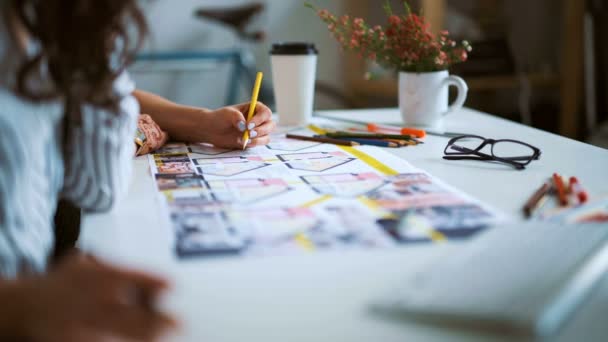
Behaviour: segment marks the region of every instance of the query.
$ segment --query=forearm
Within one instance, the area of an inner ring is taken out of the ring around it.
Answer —
[[[28,306],[27,303],[28,301],[24,294],[24,290],[18,281],[8,281],[0,280],[0,340],[8,339],[11,340],[19,340],[25,337],[25,333]]]
[[[206,116],[210,113],[208,109],[180,105],[154,94],[139,90],[136,90],[133,94],[140,104],[142,114],[149,114],[155,122],[160,126],[160,128],[168,133],[172,140],[188,142],[193,142],[198,139],[189,132],[192,132],[192,125],[201,121],[202,116]]]

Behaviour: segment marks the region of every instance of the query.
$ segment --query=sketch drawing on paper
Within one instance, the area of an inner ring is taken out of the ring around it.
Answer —
[[[285,193],[291,190],[287,182],[281,179],[238,179],[234,180],[211,180],[205,181],[212,192],[215,200],[226,203],[240,203],[244,204],[266,200]]]
[[[301,178],[318,193],[342,197],[355,197],[365,195],[381,187],[387,183],[384,177],[372,172],[367,173],[355,174],[336,174],[318,175],[302,176]]]
[[[204,158],[193,159],[197,168],[203,176],[208,175],[230,177],[269,166],[271,164],[264,162],[261,157],[244,157]]]
[[[319,152],[305,153],[283,154],[276,155],[282,161],[290,168],[295,170],[319,172],[324,172],[356,160],[343,152],[337,151],[339,152]]]

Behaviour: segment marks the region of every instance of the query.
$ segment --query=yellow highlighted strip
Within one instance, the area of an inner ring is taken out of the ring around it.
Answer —
[[[368,154],[357,149],[353,147],[345,146],[337,146],[349,154],[353,155],[373,168],[387,176],[392,176],[400,174],[395,170],[384,164]],[[317,126],[313,125],[309,125],[308,128],[317,134],[324,134],[327,132],[325,130]]]
[[[382,209],[381,208],[377,203],[365,196],[358,196],[358,199],[359,201],[370,209],[374,211],[379,211]]]
[[[305,203],[299,207],[305,208],[309,208],[326,201],[332,198],[332,196],[330,195],[325,195],[309,202]]]
[[[171,191],[163,191],[163,193],[165,196],[167,201],[172,202],[174,201],[174,197]]]
[[[308,125],[308,129],[312,130],[314,133],[319,134],[325,134],[327,131],[315,125]]]
[[[300,233],[297,233],[294,238],[297,244],[298,244],[306,250],[311,251],[315,249],[314,245],[304,234]]]
[[[339,146],[340,148],[361,160],[367,164],[385,175],[390,176],[394,176],[400,174],[397,171],[382,163],[376,159],[366,153],[359,150],[353,147],[345,146]]]
[[[433,229],[430,233],[430,237],[432,241],[437,242],[442,242],[447,241],[447,239],[445,235],[438,231],[434,230]]]
[[[384,219],[397,219],[398,217],[394,214],[391,213],[380,206],[379,204],[365,196],[358,196],[357,199],[372,211],[378,213]]]

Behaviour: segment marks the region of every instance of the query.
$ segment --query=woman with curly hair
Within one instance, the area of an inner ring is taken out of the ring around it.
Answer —
[[[157,297],[167,288],[167,283],[159,277],[112,266],[81,256],[67,256],[55,266],[48,265],[54,244],[53,219],[59,200],[67,201],[77,208],[88,211],[107,211],[127,192],[134,149],[133,139],[139,112],[146,113],[175,140],[208,142],[223,147],[240,147],[242,131],[250,128],[251,146],[267,143],[269,134],[274,128],[269,109],[263,105],[257,106],[255,120],[246,128],[243,113],[249,104],[211,110],[178,105],[155,95],[136,90],[126,70],[146,35],[146,22],[135,0],[2,0],[0,6],[0,124],[0,339],[56,341],[153,340],[175,325],[174,319],[154,308]]]

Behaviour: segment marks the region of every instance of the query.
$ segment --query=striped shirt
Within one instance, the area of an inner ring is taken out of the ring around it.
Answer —
[[[19,62],[19,57],[4,24],[0,22],[0,277],[12,278],[22,271],[44,272],[54,242],[53,219],[58,199],[65,198],[87,211],[105,211],[110,209],[118,199],[126,193],[131,173],[131,162],[134,152],[133,138],[140,106],[132,95],[134,84],[125,72],[115,81],[115,91],[120,97],[119,114],[91,106],[84,106],[81,125],[67,133],[68,150],[65,156],[62,151],[64,111],[62,104],[58,102],[31,103],[16,96],[12,91]]]

